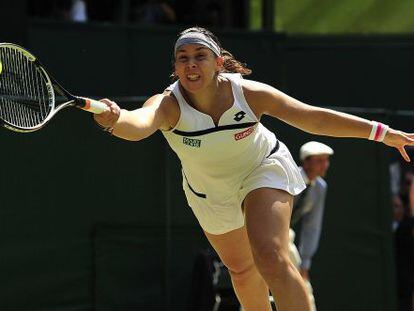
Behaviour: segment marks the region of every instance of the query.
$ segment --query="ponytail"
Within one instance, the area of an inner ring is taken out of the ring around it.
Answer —
[[[252,73],[252,70],[246,67],[246,64],[242,63],[236,59],[234,57],[231,53],[226,50],[222,49],[221,50],[221,54],[224,59],[223,69],[222,72],[233,73],[239,73],[242,75],[248,75]]]

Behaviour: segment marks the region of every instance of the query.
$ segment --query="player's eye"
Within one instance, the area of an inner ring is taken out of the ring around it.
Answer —
[[[196,57],[197,60],[203,60],[208,56],[206,54],[202,53],[203,54],[198,54]]]
[[[178,57],[178,61],[183,62],[187,61],[188,59],[188,57],[184,55]]]

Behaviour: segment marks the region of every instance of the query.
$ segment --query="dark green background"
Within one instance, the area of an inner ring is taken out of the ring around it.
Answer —
[[[73,109],[58,114],[42,131],[26,135],[1,130],[0,219],[0,310],[184,310],[188,299],[193,261],[197,252],[207,244],[186,202],[182,191],[179,162],[159,133],[139,143],[123,141],[101,132],[95,127],[89,114]],[[335,150],[328,178],[329,189],[321,244],[313,264],[312,277],[319,311],[382,311],[395,310],[395,292],[388,177],[388,162],[397,154],[383,145],[364,140],[315,137],[288,126],[279,121],[266,118],[262,121],[288,145],[296,160],[300,144],[314,138],[332,146]],[[412,128],[410,117],[403,117],[403,110],[411,110],[412,94],[411,68],[414,63],[414,39],[410,37],[290,37],[262,32],[218,32],[223,45],[254,70],[253,78],[273,85],[304,101],[315,105],[365,108],[359,115],[406,129]],[[83,96],[112,97],[145,96],[162,91],[168,83],[171,66],[171,49],[178,29],[147,29],[109,25],[82,25],[31,21],[29,26],[25,45],[41,60],[52,75],[72,92]],[[143,103],[121,100],[120,104],[128,109],[139,107]]]

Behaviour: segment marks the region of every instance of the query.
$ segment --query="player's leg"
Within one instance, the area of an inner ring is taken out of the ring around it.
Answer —
[[[266,310],[271,310],[268,297],[268,288],[265,282],[255,266],[251,251],[250,246],[245,227],[220,235],[213,235],[206,232],[206,236],[228,269],[231,276],[234,289],[239,300],[245,311]]]
[[[289,226],[293,199],[291,195],[284,191],[270,188],[260,188],[250,192],[246,197],[244,201],[244,205],[246,218],[246,227],[255,263],[258,269],[268,285],[275,299],[278,311],[310,311],[311,307],[303,280],[299,272],[289,258]]]

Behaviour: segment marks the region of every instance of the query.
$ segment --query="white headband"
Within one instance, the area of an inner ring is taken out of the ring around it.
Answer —
[[[199,44],[204,46],[208,48],[213,51],[213,53],[219,56],[221,55],[220,50],[220,48],[216,42],[209,37],[202,33],[196,32],[189,32],[184,34],[178,38],[175,44],[174,50],[174,54],[176,54],[178,49],[179,48],[184,45],[189,44]]]

